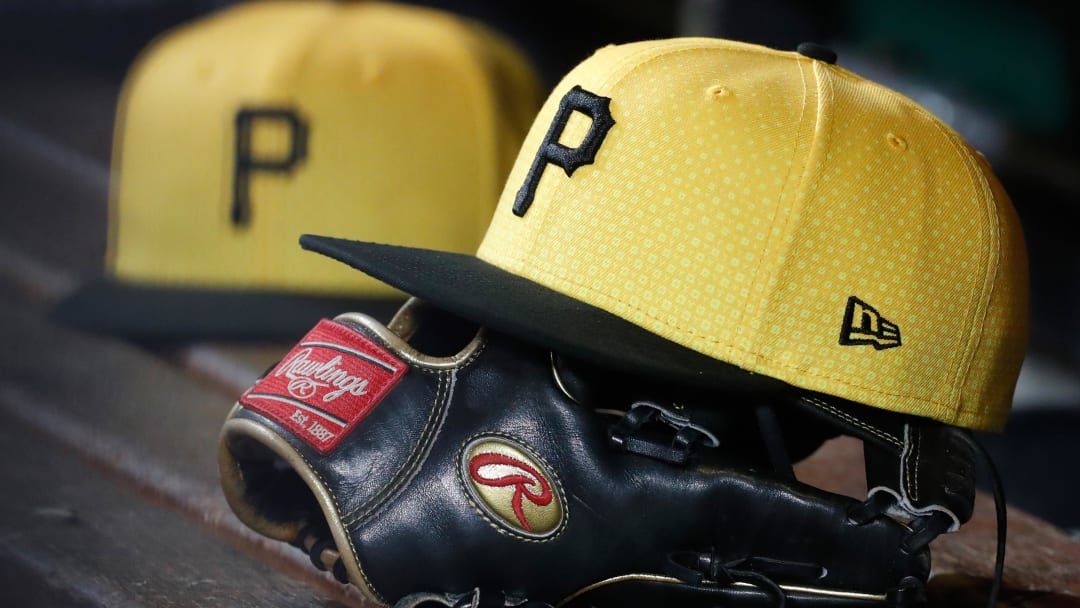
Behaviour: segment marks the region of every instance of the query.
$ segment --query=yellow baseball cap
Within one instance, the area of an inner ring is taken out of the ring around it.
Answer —
[[[435,9],[371,2],[292,1],[241,3],[168,32],[143,52],[125,80],[117,116],[105,278],[85,287],[55,309],[54,316],[67,323],[130,337],[155,340],[209,338],[294,339],[322,317],[351,309],[390,311],[405,297],[383,283],[325,263],[295,245],[300,234],[311,231],[458,251],[474,251],[489,221],[507,172],[542,99],[537,74],[521,52],[494,30]]]
[[[684,38],[608,46],[572,70],[553,91],[528,134],[477,256],[307,236],[300,243],[458,314],[559,351],[634,372],[703,386],[758,390],[801,390],[971,428],[1002,428],[1008,413],[1027,338],[1027,259],[1020,223],[1009,199],[983,157],[951,129],[910,99],[834,65],[835,56],[811,44],[791,53],[719,39]]]

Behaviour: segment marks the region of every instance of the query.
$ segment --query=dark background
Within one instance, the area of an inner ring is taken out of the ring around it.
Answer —
[[[595,49],[609,43],[682,35],[717,35],[789,50],[806,40],[835,48],[842,66],[904,92],[948,122],[988,157],[1020,213],[1028,240],[1032,285],[1031,345],[1009,426],[1005,434],[980,434],[1002,472],[1010,501],[1063,527],[1080,531],[1075,468],[1080,422],[1080,257],[1076,243],[1080,214],[1080,97],[1077,93],[1080,50],[1068,2],[995,0],[943,2],[927,0],[893,3],[865,1],[801,3],[776,0],[745,2],[714,0],[651,1],[589,0],[561,1],[435,0],[415,3],[442,8],[481,20],[515,39],[539,71],[546,89]],[[69,151],[73,171],[87,158],[108,162],[115,97],[126,70],[140,49],[166,29],[231,3],[219,0],[8,0],[0,3],[0,144],[29,130]],[[47,238],[49,218],[35,218],[31,212],[17,231],[8,224],[14,240]],[[70,212],[87,226],[87,238],[100,239],[104,229],[104,209],[78,208]],[[100,259],[75,260],[89,275],[100,263]],[[8,197],[0,205],[7,222],[21,221],[11,218]],[[19,179],[0,165],[0,182]],[[60,244],[53,254],[61,259],[66,251]]]

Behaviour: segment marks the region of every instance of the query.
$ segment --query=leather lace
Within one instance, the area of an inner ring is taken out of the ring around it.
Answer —
[[[982,459],[990,476],[995,507],[996,521],[996,544],[994,572],[988,597],[987,607],[992,608],[996,606],[1003,580],[1007,531],[1007,505],[1000,476],[989,454],[969,431],[958,434]],[[910,553],[919,551],[926,547],[930,542],[950,528],[953,522],[952,517],[940,512],[935,512],[916,518],[911,522],[911,531],[902,543],[901,548]],[[848,514],[849,521],[857,525],[862,525],[887,512],[896,504],[897,498],[892,494],[881,492],[873,495],[850,510]]]
[[[757,557],[748,557],[724,562],[716,554],[709,552],[682,551],[669,554],[667,566],[668,574],[689,584],[697,586],[704,582],[711,582],[723,586],[739,583],[750,584],[762,590],[771,597],[776,608],[784,608],[786,604],[786,595],[774,578],[779,577],[784,580],[816,580],[825,574],[824,568],[818,564],[789,561]]]
[[[615,449],[644,456],[683,466],[688,463],[699,446],[714,448],[719,446],[719,439],[705,427],[695,424],[687,417],[674,410],[651,401],[639,400],[633,404],[620,420],[609,428],[609,445]],[[665,430],[658,433],[649,433],[649,427],[659,427]]]

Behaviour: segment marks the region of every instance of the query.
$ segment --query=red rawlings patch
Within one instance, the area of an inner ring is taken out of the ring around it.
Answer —
[[[239,398],[241,405],[257,412],[284,426],[324,455],[336,448],[345,436],[363,420],[392,389],[408,369],[407,365],[382,347],[358,332],[340,323],[324,319],[268,373]]]

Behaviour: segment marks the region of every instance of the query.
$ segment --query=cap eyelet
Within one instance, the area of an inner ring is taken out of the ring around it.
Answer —
[[[711,86],[706,89],[706,95],[715,98],[725,97],[730,95],[730,90],[722,85],[719,84]]]
[[[887,143],[896,150],[901,152],[906,151],[908,145],[905,139],[890,132],[886,136]]]

